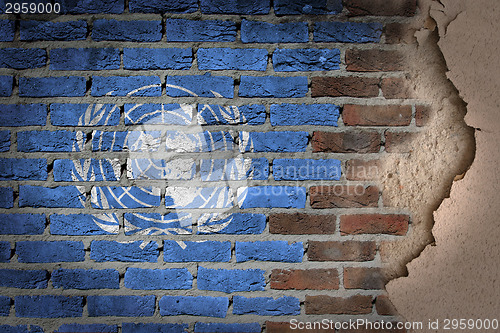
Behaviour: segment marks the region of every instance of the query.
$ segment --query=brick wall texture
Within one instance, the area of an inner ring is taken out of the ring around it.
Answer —
[[[411,213],[384,206],[377,178],[383,157],[411,150],[410,137],[426,124],[428,107],[413,99],[404,48],[414,40],[406,37],[405,22],[417,12],[415,0],[397,2],[360,0],[334,1],[270,0],[131,0],[69,1],[62,1],[61,15],[5,14],[4,1],[0,1],[0,307],[1,332],[288,332],[290,319],[344,321],[349,319],[396,320],[396,313],[383,291],[385,282],[378,246],[383,242],[397,240],[411,232]]]

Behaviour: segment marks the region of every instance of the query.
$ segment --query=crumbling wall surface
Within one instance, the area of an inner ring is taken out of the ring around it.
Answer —
[[[498,194],[500,187],[497,163],[500,157],[500,150],[498,145],[500,141],[499,82],[498,50],[500,46],[499,22],[500,12],[497,0],[454,0],[450,1],[435,1],[430,4],[430,15],[436,21],[440,35],[438,45],[442,52],[448,68],[447,76],[457,88],[461,97],[467,104],[466,124],[475,128],[476,151],[473,164],[462,179],[453,183],[449,198],[445,199],[434,213],[435,224],[432,231],[435,242],[432,246],[427,246],[421,254],[407,265],[409,276],[390,281],[387,288],[390,298],[400,314],[410,321],[421,321],[425,323],[439,319],[439,329],[425,328],[429,332],[444,331],[444,319],[498,319],[500,307],[500,270],[498,264],[500,257],[500,228],[498,224],[500,209]],[[487,332],[476,327],[476,331]]]

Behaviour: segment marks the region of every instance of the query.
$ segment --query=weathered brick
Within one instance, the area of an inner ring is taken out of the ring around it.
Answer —
[[[201,0],[201,12],[208,14],[236,14],[251,15],[268,14],[270,10],[270,0],[255,0],[251,2],[246,1],[242,0]]]
[[[250,159],[242,159],[239,158],[235,159],[228,159],[230,160],[223,159],[201,160],[200,173],[202,181],[240,180],[252,179],[257,180],[267,180],[269,175],[269,163],[266,158]]]
[[[383,78],[381,81],[381,87],[383,95],[387,99],[409,99],[414,98],[414,94],[409,82],[408,79],[400,78]]]
[[[59,131],[25,131],[17,133],[17,151],[24,152],[64,152],[79,151],[80,143],[83,139],[83,135],[76,132],[61,130]]]
[[[313,152],[352,153],[376,153],[380,151],[381,141],[380,134],[376,132],[365,132],[354,131],[350,132],[313,132],[312,143]]]
[[[283,213],[273,214],[269,216],[269,232],[273,234],[331,234],[335,233],[336,225],[336,216],[331,214],[325,215],[315,215],[300,213],[289,214]]]
[[[161,179],[184,180],[189,180],[194,177],[196,170],[196,165],[193,159],[174,159],[170,160],[160,159],[148,159],[127,159],[127,177],[130,179]]]
[[[9,316],[10,312],[11,305],[12,301],[10,297],[4,296],[0,296],[0,316]],[[1,326],[0,328],[1,330]]]
[[[5,263],[10,261],[11,255],[11,247],[9,242],[5,241],[0,241],[0,262]]]
[[[103,180],[114,181],[119,180],[121,172],[119,161],[118,159],[108,160],[110,159],[91,159],[69,160],[55,160],[53,166],[54,181],[105,181]]]
[[[50,233],[54,235],[99,235],[118,234],[119,227],[117,218],[115,214],[98,214],[94,215],[86,214],[76,214],[62,215],[54,214],[50,216]],[[116,224],[104,224],[106,222],[110,223],[110,219],[116,220]],[[95,222],[104,223],[100,226]],[[101,227],[106,225],[106,231]]]
[[[308,26],[306,22],[298,22],[274,24],[265,22],[244,20],[243,19],[241,26],[241,41],[244,43],[304,43],[308,41]]]
[[[192,48],[156,48],[152,49],[144,48],[124,48],[123,57],[124,69],[139,70],[149,70],[166,69],[185,70],[190,69],[193,57],[192,56]]]
[[[144,13],[153,13],[162,14],[171,12],[172,13],[189,13],[194,12],[198,10],[198,0],[130,0],[129,5],[130,12],[137,13],[137,12]]]
[[[349,16],[360,16],[364,15],[377,16],[412,16],[416,13],[417,1],[415,0],[407,0],[392,2],[381,0],[350,0],[348,1],[344,1],[344,5],[349,12]]]
[[[47,159],[22,159],[4,158],[0,158],[0,181],[5,180],[47,180]]]
[[[82,241],[20,241],[16,243],[16,253],[18,256],[18,261],[21,263],[45,263],[68,262],[77,262],[84,261],[84,247]]]
[[[0,214],[0,234],[23,235],[38,235],[43,233],[45,228],[45,215],[41,214]]]
[[[87,33],[87,22],[83,20],[75,21],[61,22],[22,20],[20,23],[20,41],[66,41],[85,40]]]
[[[305,302],[305,312],[312,315],[319,314],[340,314],[355,315],[368,314],[372,312],[372,296],[357,295],[346,298],[328,296],[324,295],[312,296],[306,295]]]
[[[379,190],[376,186],[350,185],[334,185],[332,186],[312,186],[310,189],[310,204],[312,208],[359,208],[376,207],[378,206]]]
[[[79,296],[75,296],[69,297],[65,296],[45,295],[39,296],[16,296],[15,301],[16,317],[45,318],[81,317],[83,310],[83,297]]]
[[[370,23],[354,22],[318,22],[314,24],[314,42],[327,42],[350,43],[364,43],[379,42],[382,32],[382,24],[374,22]]]
[[[431,107],[429,106],[422,105],[418,105],[414,108],[416,109],[415,118],[416,122],[416,126],[420,127],[428,125],[430,121],[431,117]]]
[[[164,296],[159,300],[160,315],[165,316],[190,315],[194,316],[217,317],[225,319],[229,305],[229,300],[227,297],[189,296]]]
[[[201,215],[197,222],[198,226],[197,231],[198,234],[261,234],[264,230],[266,226],[266,216],[263,214],[257,214],[241,213],[227,214],[207,213]],[[225,226],[222,229],[221,226]]]
[[[384,28],[385,42],[389,44],[412,44],[416,43],[417,39],[414,35],[417,29],[407,24],[397,23],[387,23]]]
[[[208,97],[219,97],[219,94],[226,98],[234,98],[234,82],[233,78],[226,76],[212,76],[209,72],[204,75],[176,76],[168,76],[166,81],[167,85],[166,94],[169,96],[178,97],[186,96],[187,97],[193,96]],[[171,85],[184,88],[192,92],[190,93],[168,85]]]
[[[111,20],[103,19],[94,20],[92,32],[92,39],[95,41],[118,41],[141,42],[155,42],[160,41],[162,37],[161,26],[161,21],[157,20],[149,21],[142,20],[130,21],[120,21],[112,19]]]
[[[194,110],[196,105],[180,103],[182,104],[173,103],[171,104],[124,104],[125,116],[125,125],[157,124],[189,125],[191,124],[193,116],[193,108]]]
[[[13,188],[9,187],[0,187],[0,208],[12,208],[13,206],[14,197]]]
[[[47,288],[48,284],[49,277],[49,273],[44,270],[27,270],[5,269],[0,269],[0,286],[9,288],[30,289],[42,289]]]
[[[166,151],[185,152],[201,152],[224,151],[229,151],[233,150],[233,138],[230,132],[219,131],[217,132],[214,131],[210,132],[208,131],[190,134],[178,131],[173,131],[167,130],[166,135]]]
[[[375,242],[367,241],[308,241],[309,246],[307,254],[310,261],[370,261],[374,259],[377,250]]]
[[[374,78],[344,76],[342,77],[314,77],[311,79],[312,85],[311,91],[312,93],[312,97],[320,97],[324,96],[337,97],[345,96],[352,97],[377,97],[379,94],[379,78]]]
[[[258,269],[249,269],[245,270],[237,269],[208,269],[200,266],[198,267],[197,284],[198,289],[203,290],[221,291],[226,293],[230,293],[238,291],[253,291],[264,290],[266,284],[264,275],[265,271]]]
[[[59,126],[114,126],[118,125],[120,118],[120,108],[114,104],[61,104],[55,103],[50,105],[50,116],[52,125]]]
[[[275,132],[239,132],[239,146],[240,152],[305,152],[308,141],[308,132],[279,131]]]
[[[146,244],[146,241],[123,242],[107,241],[96,241],[91,241],[90,250],[90,258],[97,262],[107,262],[111,261],[124,262],[157,262],[158,256],[158,243],[152,241]]]
[[[385,132],[385,150],[389,153],[407,153],[412,151],[416,147],[417,139],[420,133],[408,132]]]
[[[266,76],[258,77],[246,76],[242,75],[239,90],[239,97],[263,97],[270,98],[274,97],[278,98],[305,97],[308,90],[308,82],[307,77],[302,76],[296,77],[286,77]]]
[[[38,77],[40,78],[32,77],[28,78],[22,76],[19,80],[19,96],[24,97],[81,97],[85,95],[87,89],[86,86],[86,79],[83,77],[69,76],[71,77]]]
[[[374,180],[378,179],[378,178],[381,173],[381,167],[380,160],[366,160],[354,159],[347,161],[346,169],[345,174],[347,180],[355,180],[359,181]]]
[[[112,76],[107,77],[99,76],[93,76],[92,83],[91,95],[96,97],[108,95],[115,96],[146,96],[148,97],[161,96],[161,82],[159,76],[126,76],[128,77]],[[147,86],[149,88],[143,88]]]
[[[19,325],[15,326],[5,325],[0,325],[0,329],[4,332],[9,333],[22,333],[31,332],[35,332],[39,333],[44,331],[43,330],[40,326],[34,325]],[[3,9],[0,9],[0,13],[1,13]]]
[[[115,14],[119,14],[123,13],[125,7],[124,0],[112,0],[90,1],[80,1],[64,0],[61,1],[62,13],[67,14],[95,14],[104,13]]]
[[[385,214],[359,214],[357,215],[343,215],[340,219],[340,230],[342,235],[355,234],[379,234],[404,235],[407,233],[409,224],[409,215]]]
[[[59,49],[52,49],[50,52],[50,70],[77,70],[81,71],[92,70],[111,70],[120,68],[120,53],[119,49],[111,48],[63,48]]]
[[[73,289],[87,290],[94,289],[119,289],[119,275],[118,271],[111,269],[98,270],[90,269],[89,270],[83,269],[57,269],[52,272],[51,279],[54,288]]]
[[[94,324],[63,324],[54,332],[57,333],[80,332],[89,332],[110,333],[118,333],[118,325]]]
[[[25,69],[29,69],[38,68],[42,67],[46,65],[47,57],[47,52],[43,49],[33,48],[29,49],[21,48],[2,48],[0,51],[0,68]]]
[[[47,120],[47,106],[43,104],[0,104],[0,121],[3,126],[9,126],[13,127],[24,126],[42,126],[46,124]]]
[[[37,207],[56,208],[84,208],[85,196],[84,188],[80,186],[61,186],[53,188],[48,188],[40,186],[21,185],[19,189],[19,207],[32,207],[39,208]]]
[[[172,324],[168,323],[164,324],[154,323],[123,323],[121,333],[141,333],[160,332],[179,333],[183,333],[187,331],[189,326],[188,324]]]
[[[155,309],[155,301],[156,297],[153,295],[149,295],[145,296],[87,296],[87,305],[89,317],[109,316],[126,317],[148,317],[153,316]]]
[[[344,287],[347,289],[383,289],[385,285],[385,279],[382,273],[380,268],[354,267],[345,267],[344,270]]]
[[[302,242],[298,242],[289,244],[287,241],[267,241],[245,242],[241,242],[237,241],[235,246],[236,262],[244,262],[253,260],[260,261],[289,262],[302,262],[302,259],[304,251]]]
[[[0,97],[9,97],[12,95],[13,87],[13,77],[11,76],[2,75],[1,77],[0,75]]]
[[[197,322],[195,325],[194,332],[199,333],[224,332],[222,333],[261,333],[261,328],[260,324],[256,322],[252,323],[208,323]]]
[[[202,125],[236,124],[260,125],[264,123],[266,119],[266,111],[264,105],[256,105],[230,106],[220,105],[198,104],[198,122]]]
[[[390,316],[395,316],[399,315],[397,310],[390,300],[388,296],[385,295],[381,295],[376,297],[375,306],[376,310],[379,315]]]
[[[272,59],[274,70],[279,72],[281,71],[285,72],[298,71],[323,71],[338,70],[340,62],[340,50],[336,49],[276,49],[273,54]]]
[[[323,159],[319,160],[311,159],[273,159],[273,176],[276,181],[285,180],[339,180],[341,175],[341,164],[340,160],[332,159]]]
[[[236,39],[236,24],[230,21],[208,20],[199,21],[182,19],[166,19],[166,37],[168,41],[173,42],[234,42]]]
[[[264,49],[244,49],[222,48],[200,48],[197,53],[198,67],[201,70],[242,70],[265,71],[267,66],[268,51]]]
[[[305,125],[328,126],[337,126],[337,122],[339,117],[340,107],[333,104],[272,104],[270,107],[270,120],[272,126],[296,126]]]
[[[159,151],[161,131],[131,131],[115,132],[93,131],[92,136],[92,151],[122,151],[145,152],[150,152]]]
[[[187,234],[192,234],[192,218],[191,214],[182,212],[172,212],[164,215],[157,213],[124,213],[125,235],[142,235],[146,234],[155,235],[164,233],[165,234],[176,234],[180,235]],[[116,226],[116,230],[118,230],[118,220]]]
[[[412,110],[410,105],[344,105],[344,107],[342,115],[345,126],[407,126],[410,124],[412,116]]]
[[[199,242],[195,241],[183,241],[182,245],[175,241],[171,240],[164,240],[164,262],[228,262],[231,257],[231,243],[228,241],[221,242],[213,241],[203,241]]]
[[[407,66],[404,55],[400,51],[392,50],[366,49],[361,50],[355,49],[346,50],[346,67],[348,71],[361,72],[397,71],[403,71]]]
[[[94,208],[103,209],[116,208],[120,209],[133,208],[147,208],[160,206],[160,192],[159,188],[151,187],[125,187],[107,186],[105,187],[93,187],[91,191],[91,206]]]
[[[186,289],[191,289],[192,287],[193,277],[186,268],[155,269],[128,268],[125,274],[124,279],[125,287],[128,288],[138,290],[163,290]]]
[[[335,269],[319,269],[295,270],[273,269],[270,279],[270,285],[272,289],[279,289],[286,290],[290,289],[303,290],[307,289],[316,290],[330,290],[339,289],[339,280],[338,271]]]
[[[249,298],[241,296],[233,296],[233,314],[240,315],[245,315],[252,314],[250,315],[273,316],[296,315],[300,315],[300,301],[298,298],[286,296],[275,299],[271,297],[257,297]]]
[[[274,11],[276,15],[288,15],[315,14],[313,15],[322,14],[337,14],[342,12],[342,0],[332,0],[328,1],[320,0],[316,0],[312,1],[308,0],[273,0],[274,7]]]
[[[15,21],[11,20],[0,20],[0,42],[12,42],[14,38],[15,32]]]
[[[228,187],[189,187],[171,186],[166,188],[165,197],[165,205],[169,208],[187,209],[206,208],[229,208],[233,206],[233,190]]]
[[[292,186],[253,186],[251,187],[239,187],[237,193],[238,203],[241,209],[252,208],[305,208],[306,194],[306,190],[304,187]]]

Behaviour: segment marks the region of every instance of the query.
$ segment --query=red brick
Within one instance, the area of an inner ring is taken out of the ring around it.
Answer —
[[[310,189],[310,204],[312,208],[352,208],[377,207],[379,198],[379,189],[375,186],[370,186],[366,187],[362,185],[334,185],[332,186],[312,186]]]
[[[355,329],[342,329],[336,332],[339,333],[405,333],[408,331],[405,329],[398,329],[396,328],[397,322],[391,322],[392,324],[392,328],[390,329],[386,328],[382,329],[377,329],[373,328],[373,326],[370,328],[364,328],[364,326],[360,326],[359,328]]]
[[[385,280],[379,268],[353,267],[344,268],[344,287],[347,289],[363,289],[367,290],[378,289],[383,289],[385,285]]]
[[[361,16],[365,15],[380,16],[411,16],[415,15],[417,6],[416,0],[399,0],[395,1],[381,0],[344,0],[344,7],[348,9],[350,16]]]
[[[415,44],[417,40],[415,36],[416,29],[407,24],[395,23],[387,23],[384,28],[385,42],[388,44]]]
[[[356,215],[343,215],[340,219],[340,230],[342,235],[363,234],[381,234],[404,235],[408,232],[409,219],[409,215],[391,214],[358,214]]]
[[[353,315],[368,314],[372,312],[372,297],[370,296],[356,295],[348,298],[325,296],[327,295],[311,296],[306,295],[305,304],[305,310],[306,314],[348,314]]]
[[[406,126],[410,124],[412,115],[411,105],[345,105],[343,109],[342,117],[345,125],[350,126]]]
[[[413,90],[410,86],[411,84],[408,79],[400,78],[385,78],[381,80],[381,87],[383,95],[386,99],[405,99],[414,98],[414,94]]]
[[[398,313],[396,309],[390,300],[388,296],[384,295],[381,295],[376,298],[375,306],[378,314],[381,315],[394,316],[398,315]]]
[[[313,152],[353,153],[375,153],[379,152],[381,144],[380,134],[376,132],[313,132],[312,143]]]
[[[428,125],[430,120],[431,114],[431,109],[429,106],[421,105],[417,105],[416,108],[415,121],[416,119],[416,126],[420,127]]]
[[[292,329],[290,323],[291,322],[274,322],[266,321],[266,332],[269,333],[330,333],[334,332],[330,329],[322,329],[318,326],[309,329],[307,328],[302,329],[296,328]],[[311,323],[311,325],[320,325],[318,324]],[[303,324],[306,325],[306,323]]]
[[[404,55],[400,51],[390,50],[368,49],[359,50],[357,49],[351,49],[346,51],[346,63],[348,71],[363,72],[395,71],[403,71],[407,66]]]
[[[354,159],[348,161],[345,173],[346,179],[351,180],[363,181],[370,180],[377,180],[381,172],[381,165],[379,160],[366,160]]]
[[[379,94],[379,78],[346,77],[312,77],[312,96],[315,97],[327,96],[336,97],[344,96],[357,97],[377,97]]]
[[[292,270],[276,269],[271,272],[270,285],[272,289],[290,289],[303,290],[307,289],[318,290],[331,290],[339,288],[339,280],[338,271],[335,269],[320,269],[298,270]]]
[[[335,233],[336,227],[336,216],[331,214],[325,215],[314,215],[299,213],[290,214],[282,213],[269,215],[269,231],[273,234],[331,234]]]
[[[367,241],[345,241],[341,242],[337,241],[309,241],[307,254],[310,261],[370,261],[374,259],[377,250],[375,242]]]
[[[412,151],[415,146],[419,142],[416,139],[419,133],[399,132],[385,132],[385,150],[389,153],[407,153]]]

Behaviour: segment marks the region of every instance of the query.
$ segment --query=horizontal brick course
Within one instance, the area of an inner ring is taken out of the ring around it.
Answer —
[[[350,126],[407,126],[411,123],[412,111],[410,105],[376,105],[372,106],[358,105],[345,105],[342,115],[343,120],[345,125]]]
[[[409,221],[409,216],[405,215],[379,214],[360,214],[358,215],[344,215],[340,217],[340,230],[343,235],[352,234],[378,234],[405,235],[408,229]]]
[[[307,289],[318,290],[334,290],[339,288],[339,279],[337,269],[320,269],[298,270],[291,270],[275,269],[272,271],[270,285],[272,289],[290,289],[303,290]]]
[[[331,234],[335,233],[336,227],[336,216],[331,214],[325,215],[315,215],[300,213],[291,214],[283,213],[278,214],[273,214],[269,216],[269,232],[275,234]]]
[[[367,131],[365,132],[354,131],[350,132],[313,132],[312,142],[313,152],[353,153],[375,153],[379,152],[381,144],[381,138],[379,133]]]
[[[357,49],[350,49],[346,51],[346,67],[348,71],[359,72],[368,72],[391,71],[403,71],[406,65],[404,55],[399,51],[388,50],[368,49],[359,50]]]
[[[314,77],[311,79],[312,83],[312,96],[315,97],[329,96],[334,97],[339,97],[344,96],[365,98],[368,97],[377,97],[379,94],[379,79],[375,78],[355,77],[347,76],[345,77]]]
[[[376,207],[378,206],[379,190],[376,186],[350,185],[335,185],[333,186],[314,186],[310,188],[310,204],[312,208],[353,208]]]
[[[375,258],[376,250],[376,246],[375,242],[367,241],[309,241],[308,256],[309,260],[314,261],[370,261]]]

